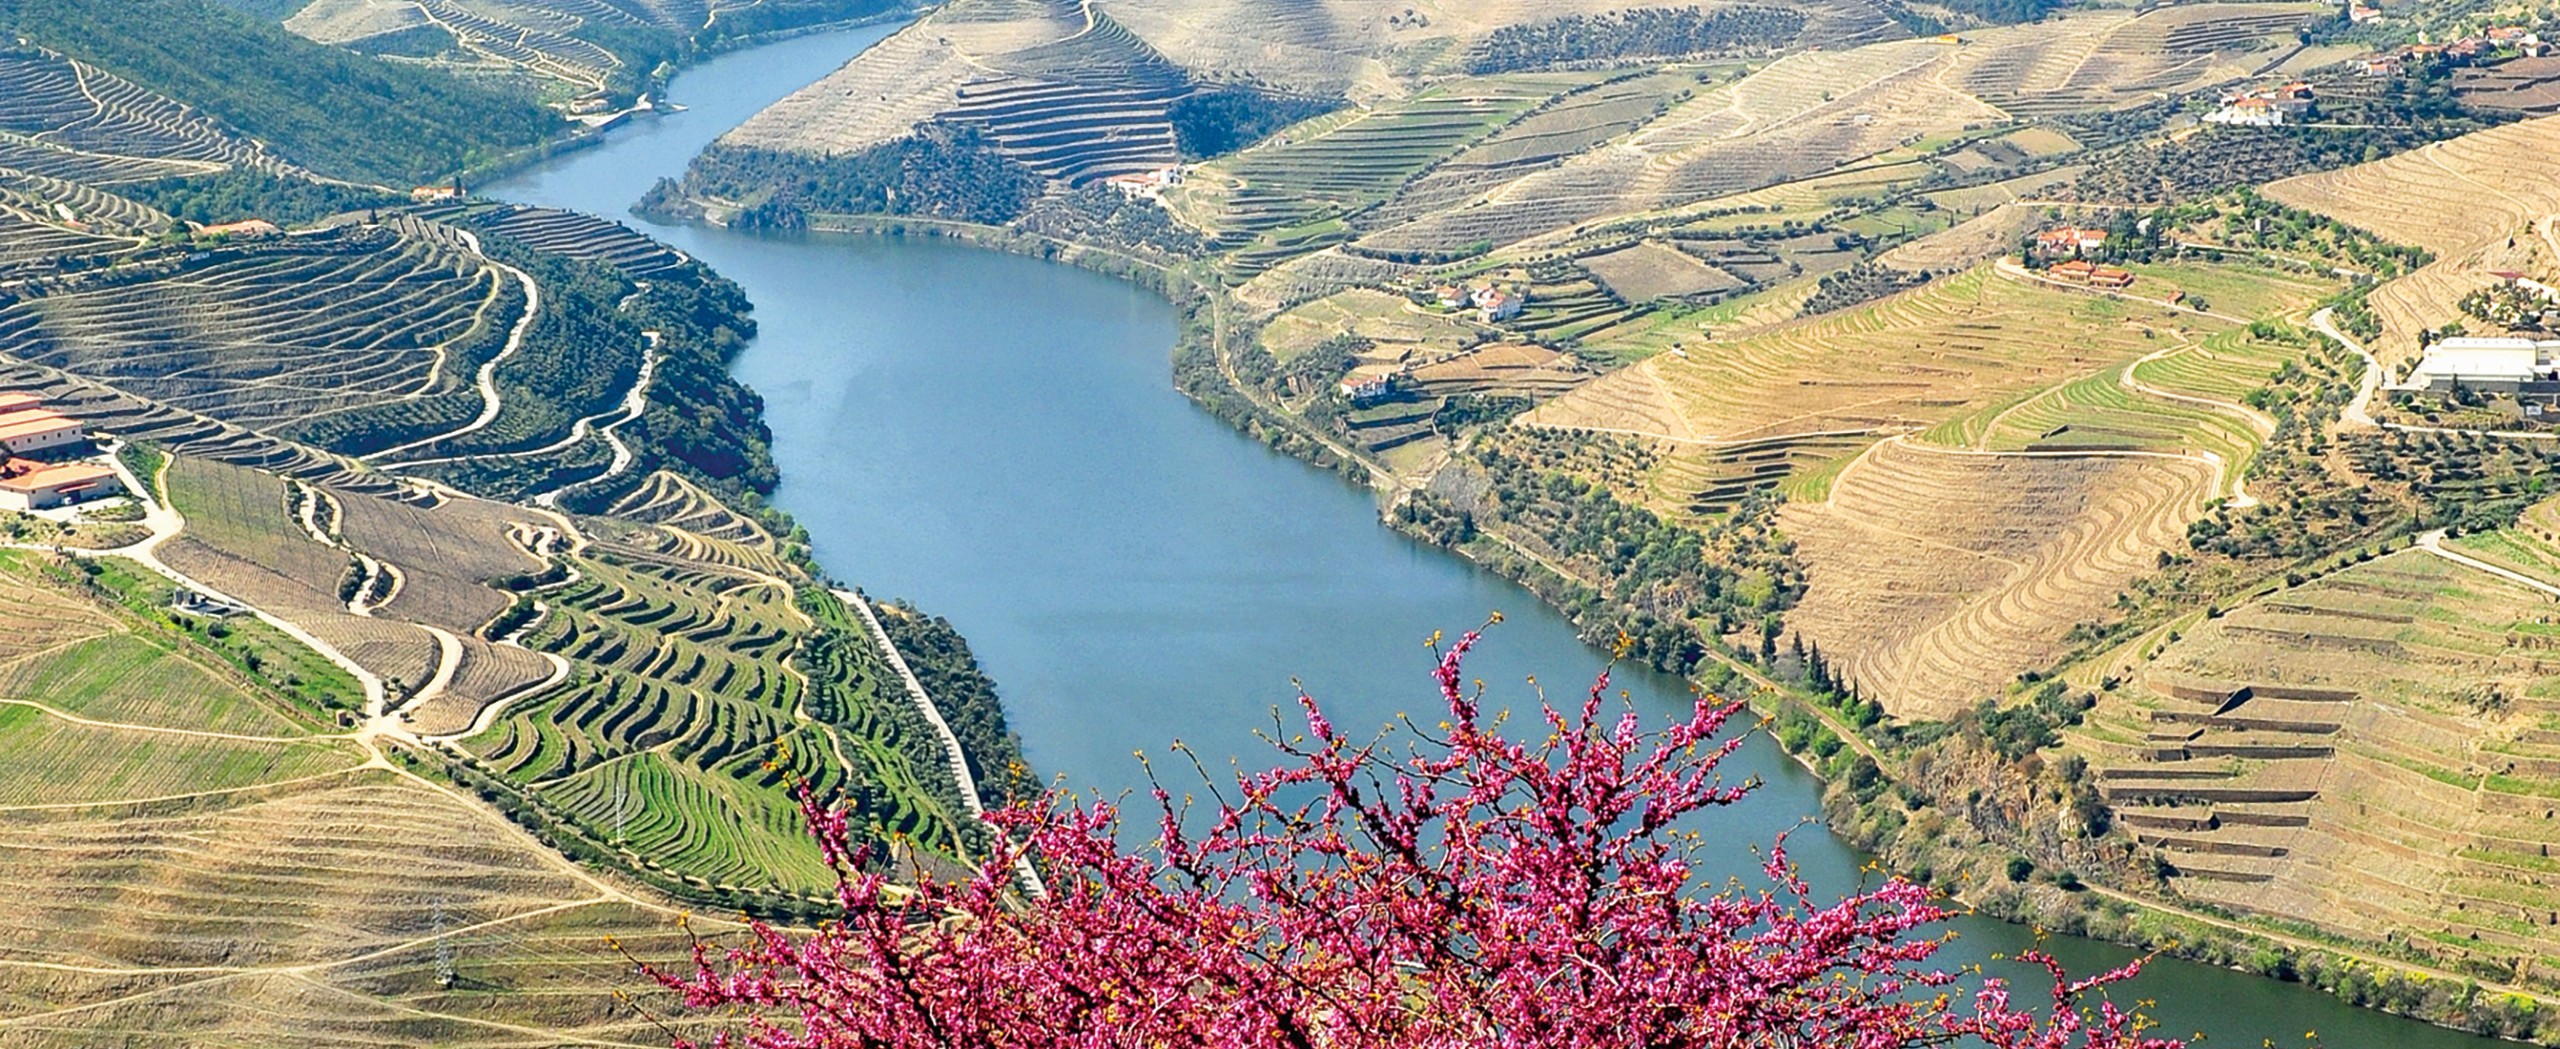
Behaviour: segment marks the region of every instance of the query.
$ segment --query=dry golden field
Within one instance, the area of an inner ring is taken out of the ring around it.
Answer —
[[[673,911],[594,878],[483,809],[412,777],[373,767],[254,790],[138,805],[105,800],[86,808],[0,810],[0,869],[20,901],[9,924],[41,936],[13,936],[0,954],[0,1041],[25,1046],[94,1046],[103,1032],[136,1046],[511,1046],[531,1044],[663,1045],[665,1035],[612,997],[620,990],[665,1007],[606,941],[614,936],[643,956],[674,962],[682,942]]]
[[[2225,330],[2227,322],[2022,282],[1986,266],[1866,306],[1733,339],[1690,342],[1683,353],[1656,355],[1537,409],[1525,419],[1534,425],[1636,434],[1686,443],[1726,443],[1822,433],[1910,431],[2126,362],[2159,347],[2158,339]]]
[[[1907,243],[1881,255],[1878,262],[1904,271],[1942,273],[1970,268],[1998,258],[2014,250],[2021,237],[2043,221],[2033,209],[2005,203],[1953,227]]]
[[[2001,691],[2021,671],[2047,669],[2069,654],[2072,629],[2110,619],[2118,593],[2185,546],[2184,531],[2219,499],[2248,500],[2247,469],[2276,420],[2239,402],[2302,352],[2291,344],[2258,341],[2230,318],[2041,284],[2001,267],[1985,266],[1862,307],[1724,339],[1698,338],[1541,405],[1523,417],[1524,424],[1648,438],[1657,454],[1644,486],[1654,508],[1678,516],[1710,517],[1732,506],[1749,487],[1775,483],[1791,497],[1781,520],[1806,568],[1807,591],[1788,624],[1822,647],[1845,676],[1899,717],[1942,718]],[[2246,316],[2293,316],[2334,291],[2334,285],[2257,269],[2179,264],[2141,267],[2138,297],[2193,291]]]
[[[2373,163],[2275,182],[2264,190],[2271,199],[2333,217],[2395,242],[2423,247],[2438,257],[2433,264],[2373,292],[2370,303],[2385,325],[2385,336],[2375,347],[2388,366],[2415,352],[2417,334],[2457,319],[2459,299],[2494,282],[2491,271],[2522,268],[2548,277],[2560,262],[2560,236],[2550,223],[2560,212],[2560,118],[2546,118],[2509,125],[2434,144]]]
[[[1823,503],[1790,503],[1780,518],[1806,565],[1807,593],[1787,621],[1830,656],[1842,674],[1900,718],[1943,719],[1984,698],[1997,696],[2019,671],[2048,666],[2065,653],[2064,637],[2074,625],[2103,616],[2122,587],[2151,570],[2160,552],[2181,547],[2186,526],[2202,514],[2220,479],[2211,463],[2161,454],[2073,453],[1996,454],[1958,451],[1902,440],[1881,442],[1839,474]]]
[[[34,552],[0,551],[0,629],[36,643],[0,658],[0,751],[12,773],[0,795],[0,876],[15,900],[0,956],[0,1044],[35,1046],[139,1045],[156,1046],[663,1044],[657,1031],[612,1001],[612,991],[645,992],[604,937],[616,934],[645,956],[674,961],[681,934],[663,904],[588,874],[477,803],[397,770],[302,700],[276,689],[286,664],[247,674],[199,636],[182,634],[104,596],[145,577],[107,572],[108,592],[90,592],[76,568]],[[245,638],[255,625],[237,622],[230,638]],[[453,979],[439,982],[440,954]]]

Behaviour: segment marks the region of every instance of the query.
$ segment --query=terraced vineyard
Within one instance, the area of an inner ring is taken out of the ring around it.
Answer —
[[[1911,141],[2001,119],[1996,111],[1939,83],[1951,53],[1938,45],[1907,42],[1855,49],[1791,54],[1734,81],[1698,91],[1608,147],[1586,150],[1560,164],[1531,172],[1482,193],[1479,204],[1445,209],[1375,232],[1359,242],[1373,252],[1451,251],[1481,241],[1502,247],[1610,217],[1683,207],[1820,175]]]
[[[433,240],[376,228],[351,229],[222,249],[149,269],[71,280],[0,308],[0,353],[110,383],[162,404],[246,427],[293,430],[331,415],[370,409],[441,418],[469,417],[471,371],[497,350],[523,307],[517,285],[474,257]]]
[[[2077,628],[2109,619],[2120,591],[2186,545],[2186,530],[2219,499],[2248,505],[2247,471],[2278,422],[2243,402],[2306,353],[2306,342],[2273,329],[2262,339],[2222,318],[2047,286],[1990,266],[1854,309],[1727,340],[1693,341],[1545,403],[1522,418],[1530,426],[1621,434],[1650,441],[1656,455],[1640,486],[1653,507],[1679,517],[1715,520],[1756,489],[1777,486],[1791,497],[1780,518],[1805,567],[1807,591],[1786,622],[1830,655],[1835,672],[1902,718],[1942,719],[2002,690],[2016,672],[2057,662]],[[2154,294],[2174,281],[2258,316],[2298,315],[2335,286],[2263,270],[2178,264],[2144,269]]]
[[[2374,345],[2389,367],[2416,351],[2418,335],[2459,314],[2459,299],[2496,281],[2491,272],[2511,267],[2510,247],[2532,248],[2537,238],[2559,258],[2560,244],[2550,243],[2546,222],[2560,207],[2560,118],[2542,118],[2475,133],[2356,167],[2284,180],[2266,187],[2268,198],[2332,217],[2396,243],[2425,247],[2437,257],[2433,263],[2372,293],[2369,303],[2384,325],[2384,337]]]
[[[606,264],[635,279],[649,278],[682,265],[689,257],[618,222],[555,209],[517,205],[501,208],[470,220],[474,229],[514,240],[535,251]]]
[[[1826,503],[1789,505],[1781,520],[1806,563],[1807,592],[1788,623],[1831,655],[1841,673],[1900,717],[1941,719],[2002,690],[2018,668],[2051,665],[2073,627],[2105,615],[2123,586],[2154,568],[2159,553],[2182,546],[2186,526],[2201,516],[2221,479],[2210,464],[2186,458],[2051,454],[2030,456],[1951,452],[1903,441],[1886,441],[1862,457],[1831,484]]]
[[[0,190],[14,207],[27,210],[35,222],[77,223],[89,227],[89,231],[112,236],[157,234],[175,227],[175,219],[155,209],[90,185],[0,168]]]
[[[736,146],[842,155],[904,138],[929,122],[980,129],[998,152],[1049,178],[1078,184],[1114,175],[1147,172],[1171,166],[1179,159],[1166,106],[1192,90],[1191,76],[1105,11],[1070,3],[969,0],[944,7],[874,48],[860,60],[756,116],[722,140]]]
[[[1181,206],[1199,223],[1238,242],[1259,233],[1253,247],[1305,248],[1304,232],[1319,223],[1381,203],[1416,175],[1511,123],[1577,83],[1570,75],[1540,74],[1475,79],[1432,90],[1364,112],[1338,114],[1292,133],[1291,137],[1204,168],[1193,175]]]
[[[846,154],[898,140],[955,103],[962,86],[986,75],[941,35],[912,28],[889,37],[832,75],[773,104],[721,138],[726,145],[833,155]],[[961,8],[945,8],[945,18]]]
[[[2560,778],[2552,689],[2560,663],[2550,658],[2555,606],[2549,595],[2418,550],[2403,550],[2273,594],[2198,624],[2138,666],[2071,740],[2100,767],[2100,784],[2121,820],[2170,861],[2178,894],[2243,912],[2321,924],[2334,932],[2493,978],[2547,983],[2557,977],[2549,930],[2560,909],[2560,886],[2546,857],[2560,833],[2549,820]],[[2525,529],[2482,538],[2482,550],[2547,549],[2548,507]]]
[[[1383,230],[1451,208],[1468,206],[1478,196],[1537,170],[1554,167],[1587,150],[1642,127],[1681,94],[1695,90],[1712,73],[1683,71],[1620,77],[1573,92],[1480,143],[1453,156],[1407,184],[1377,208],[1358,217],[1362,230]]]
[[[136,1030],[138,1045],[287,1040],[308,1044],[396,1046],[513,1046],[531,1032],[636,1043],[660,1036],[650,1022],[613,1006],[612,992],[629,990],[629,963],[603,943],[611,935],[643,957],[680,958],[683,936],[668,914],[593,879],[494,816],[415,778],[375,768],[341,773],[290,786],[228,795],[202,795],[173,813],[127,803],[47,812],[17,811],[0,837],[0,868],[29,903],[20,920],[48,930],[41,943],[15,942],[0,967],[0,991],[12,1004],[0,1017],[12,1043],[36,1046],[92,1044],[99,1029]],[[378,877],[385,862],[398,863],[408,877]]]
[[[699,29],[703,22],[663,27],[620,6],[591,0],[510,0],[506,3],[464,3],[446,0],[314,0],[285,21],[286,27],[309,39],[362,51],[425,52],[453,65],[486,67],[536,79],[559,81],[585,91],[603,90],[622,61],[608,50],[574,34],[592,23],[616,31],[657,28]]]
[[[314,704],[277,689],[297,659],[280,654],[252,673],[235,662],[256,623],[236,621],[228,638],[174,628],[161,611],[154,577],[112,568],[94,575],[35,552],[0,550],[0,630],[44,643],[0,657],[0,747],[13,771],[1,800],[0,873],[19,895],[17,927],[41,930],[0,950],[0,1038],[26,1046],[93,1045],[100,1029],[130,1030],[136,1044],[172,1046],[218,1042],[419,1046],[516,1044],[528,1031],[557,1030],[564,1037],[644,1037],[645,1021],[610,1008],[612,990],[628,990],[628,963],[601,941],[618,934],[645,957],[676,958],[683,947],[669,915],[595,879],[461,797],[383,765],[358,740],[330,733]],[[438,981],[439,955],[453,962],[456,979]]]
[[[322,480],[352,490],[379,492],[391,491],[395,483],[379,474],[353,474],[345,462],[310,448],[199,415],[185,412],[40,365],[0,363],[0,387],[42,396],[46,402],[92,426],[130,441],[153,443],[187,456],[259,469],[308,481]]]
[[[1869,432],[1917,429],[2136,359],[2157,346],[2153,339],[2208,335],[2226,328],[2224,322],[2156,308],[2142,308],[2013,280],[1985,267],[1865,307],[1647,359],[1540,408],[1526,418],[1531,424],[1647,435],[1683,442],[1726,443],[1845,431]]]
[[[0,48],[0,390],[28,392],[163,461],[166,514],[90,530],[86,546],[151,541],[90,558],[0,549],[0,633],[0,717],[0,875],[27,895],[14,946],[0,951],[0,1043],[84,1046],[109,1029],[133,1044],[503,1045],[651,1043],[667,1032],[613,997],[636,988],[611,936],[644,957],[678,961],[687,943],[671,900],[794,914],[829,882],[783,778],[846,794],[910,861],[944,872],[968,862],[977,832],[939,735],[891,672],[879,640],[759,525],[660,465],[692,468],[657,445],[596,438],[605,401],[622,423],[664,404],[685,416],[733,389],[654,389],[650,369],[706,349],[744,310],[696,297],[691,259],[611,222],[533,209],[386,209],[382,225],[345,216],[279,236],[192,236],[115,186],[248,168],[277,179],[192,179],[185,192],[294,198],[308,176],[187,108],[39,50]],[[596,86],[630,71],[572,29],[707,24],[711,11],[692,0],[424,0],[395,6],[424,19],[358,42],[397,51],[444,31],[482,69]],[[492,503],[415,477],[485,467],[492,451],[631,471],[619,519]],[[182,588],[252,612],[172,612]]]
[[[49,207],[42,207],[22,198],[0,197],[0,278],[23,280],[58,272],[65,259],[104,258],[133,251],[142,246],[140,241],[98,236],[56,223]]]
[[[194,110],[91,66],[37,47],[0,47],[0,168],[100,186],[243,167],[279,173],[295,170],[252,141],[235,136]]]
[[[2235,497],[2243,496],[2239,475],[2277,425],[2273,419],[2238,402],[2299,354],[2298,348],[2249,340],[2242,331],[2220,333],[2205,343],[2183,347],[2049,389],[1991,414],[1960,419],[1934,430],[1931,436],[1988,450],[2022,452],[2141,452],[2184,455],[2230,466],[2221,490]]]
[[[622,507],[644,521],[569,518],[425,489],[299,482],[184,455],[170,462],[166,487],[187,525],[158,555],[197,583],[281,615],[393,684],[381,708],[394,714],[345,732],[365,694],[327,659],[248,616],[211,624],[170,617],[170,584],[112,558],[86,573],[50,555],[0,550],[0,630],[37,646],[0,658],[0,750],[13,755],[4,873],[42,903],[21,919],[49,932],[0,956],[0,1027],[13,1042],[74,1044],[105,1023],[147,1023],[181,1043],[258,1035],[268,1023],[363,1044],[468,1045],[550,1031],[575,1041],[651,1024],[612,1004],[630,969],[607,935],[646,956],[671,957],[685,942],[662,904],[590,874],[552,849],[620,859],[647,881],[735,901],[730,885],[788,888],[783,905],[828,883],[781,777],[847,790],[921,863],[948,864],[969,851],[956,830],[966,822],[940,742],[889,674],[879,644],[831,594],[794,584],[771,536],[678,477],[655,474]],[[541,839],[383,755],[394,739],[457,759],[457,777]],[[509,627],[496,615],[518,601],[490,580],[530,589],[532,622]],[[386,884],[371,875],[387,862],[418,876]],[[129,906],[143,885],[163,906]],[[530,654],[513,637],[563,656]]]
[[[2219,3],[2160,8],[2135,16],[2091,11],[2058,30],[2009,30],[1986,34],[1961,75],[1963,87],[2011,114],[2032,118],[2079,111],[2127,108],[2162,94],[2196,90],[2199,86],[2242,78],[2284,61],[2297,48],[2293,35],[2325,11],[2320,5]]]
[[[948,770],[930,757],[938,748],[859,622],[832,596],[765,572],[770,556],[751,527],[740,532],[680,483],[663,476],[625,506],[670,523],[614,526],[568,561],[568,578],[537,593],[539,615],[524,644],[566,658],[574,669],[563,687],[515,703],[457,744],[482,768],[586,839],[687,884],[811,891],[830,882],[784,785],[789,778],[825,791],[854,790],[885,828],[942,857],[967,855],[954,830],[967,820]],[[674,522],[727,525],[728,535],[691,533]]]

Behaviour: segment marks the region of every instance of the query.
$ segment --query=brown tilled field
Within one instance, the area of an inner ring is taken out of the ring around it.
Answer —
[[[1592,374],[1573,358],[1541,346],[1512,343],[1485,345],[1458,355],[1413,368],[1410,374],[1416,385],[1428,396],[1450,396],[1464,394],[1484,394],[1546,399],[1591,379]]]
[[[341,584],[355,571],[350,553],[314,540],[288,512],[286,484],[268,475],[208,460],[185,458],[174,461],[168,478],[172,502],[188,520],[188,530],[161,547],[160,557],[173,568],[222,593],[290,618],[377,675],[414,685],[430,681],[440,658],[435,638],[411,624],[354,615],[340,595]]]
[[[1909,242],[1880,255],[1877,262],[1903,271],[1941,273],[1972,268],[2015,250],[2020,238],[2042,222],[2037,213],[2029,208],[2005,203],[1953,227]]]
[[[522,508],[472,499],[446,498],[431,507],[358,493],[336,493],[335,500],[342,513],[337,532],[355,550],[398,567],[402,584],[390,600],[375,609],[381,614],[464,633],[475,631],[508,605],[509,596],[485,584],[514,575],[539,571],[544,566],[511,537],[536,527],[554,527],[549,517]]]
[[[1978,699],[1997,696],[2019,671],[2047,666],[2065,653],[2064,638],[2075,624],[2101,620],[2124,585],[2153,569],[2158,554],[2181,545],[2185,527],[2201,515],[2220,478],[2209,463],[2172,456],[2087,454],[2024,455],[1965,453],[1898,440],[1883,442],[1840,474],[1823,504],[1790,503],[1780,519],[1805,562],[1808,591],[1787,621],[1823,649],[1847,679],[1902,718],[1944,718]]]
[[[1628,248],[1579,260],[1580,265],[1620,299],[1633,303],[1730,291],[1747,286],[1747,282],[1676,249],[1650,240]]]

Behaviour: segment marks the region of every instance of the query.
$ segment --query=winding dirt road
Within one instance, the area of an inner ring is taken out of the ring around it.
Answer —
[[[454,233],[469,250],[487,264],[517,278],[526,296],[525,310],[511,330],[507,341],[500,351],[478,369],[476,384],[484,401],[481,413],[472,421],[450,431],[375,452],[361,458],[366,462],[375,462],[400,453],[477,432],[491,425],[502,411],[503,399],[494,379],[498,368],[522,349],[525,338],[541,313],[541,292],[538,283],[526,272],[488,257],[479,236],[469,231],[454,229]]]

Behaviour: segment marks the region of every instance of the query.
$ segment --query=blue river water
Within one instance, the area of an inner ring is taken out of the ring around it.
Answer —
[[[1564,621],[1510,582],[1381,527],[1370,494],[1242,437],[1180,396],[1169,383],[1174,311],[1144,290],[1069,267],[927,239],[763,234],[646,222],[628,211],[658,178],[678,176],[704,145],[773,101],[827,74],[891,30],[876,27],[795,38],[711,60],[678,77],[670,95],[685,111],[633,122],[604,141],[483,188],[488,196],[613,216],[694,255],[745,287],[762,329],[734,372],[765,397],[784,479],[776,500],[809,530],[826,570],[877,595],[904,597],[955,622],[996,681],[1033,765],[1078,787],[1116,793],[1142,783],[1134,752],[1160,755],[1178,738],[1210,758],[1264,763],[1261,741],[1302,683],[1347,730],[1382,726],[1397,713],[1437,714],[1426,639],[1506,615],[1468,671],[1513,705],[1532,698],[1531,676],[1558,694],[1578,694],[1604,662]],[[2493,1042],[2353,1008],[2307,988],[2176,961],[2159,961],[2119,998],[2153,997],[2167,1033],[2206,1033],[2206,1046],[2481,1047]],[[1752,850],[1791,830],[1790,851],[1816,885],[1836,892],[1856,885],[1862,859],[1817,824],[1819,784],[1762,739],[1735,757],[1728,775],[1766,780],[1760,792],[1710,821],[1720,860],[1744,875],[1757,869]],[[1981,961],[2031,944],[2027,929],[1965,918],[1947,962]],[[1620,681],[1640,707],[1667,716],[1688,702],[1680,681],[1640,673]],[[2110,945],[2064,938],[2047,945],[2078,972],[2117,964],[2130,955]]]

